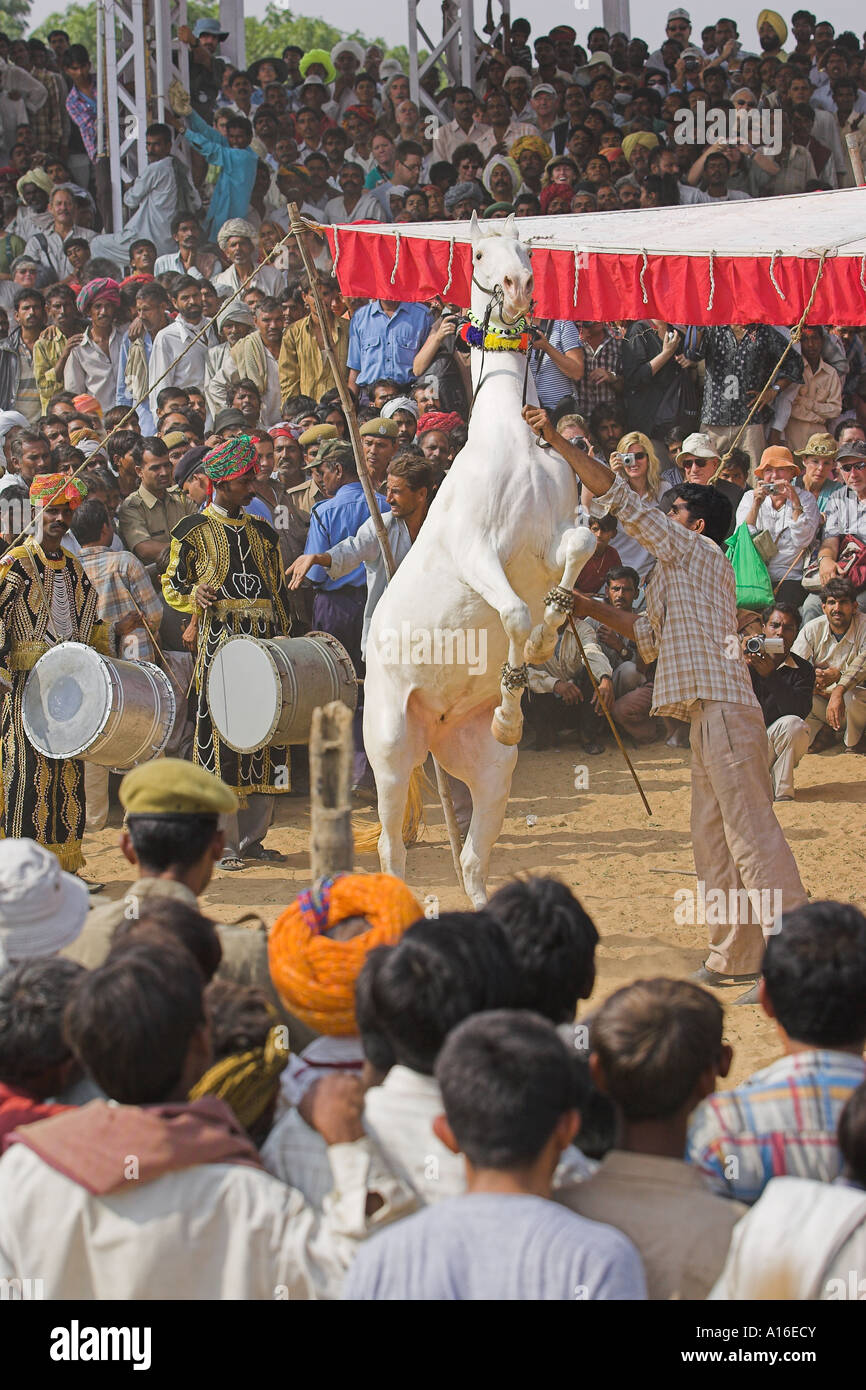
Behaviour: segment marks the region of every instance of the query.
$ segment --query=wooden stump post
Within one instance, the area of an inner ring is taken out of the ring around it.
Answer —
[[[354,845],[351,820],[352,807],[351,788],[353,754],[352,713],[346,705],[338,700],[314,709],[309,744],[311,800],[310,876],[312,884],[341,872],[354,872]]]

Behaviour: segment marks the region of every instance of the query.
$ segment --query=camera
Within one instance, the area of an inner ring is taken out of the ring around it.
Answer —
[[[773,495],[780,490],[777,484],[773,483],[767,483],[763,485],[765,494]]]
[[[684,70],[688,72],[695,72],[699,67],[699,60],[694,56],[690,55],[685,57],[684,62]]]
[[[745,655],[758,656],[769,656],[782,655],[784,651],[784,641],[778,637],[765,637],[762,633],[747,638],[744,644]]]
[[[625,453],[620,456],[620,461],[623,467],[633,465],[635,461],[635,453]]]

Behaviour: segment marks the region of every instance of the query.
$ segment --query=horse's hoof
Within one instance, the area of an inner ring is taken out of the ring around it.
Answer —
[[[551,637],[546,635],[543,627],[539,625],[532,632],[525,644],[524,653],[524,659],[527,664],[535,665],[542,664],[551,658],[555,651],[557,636],[555,631]]]
[[[491,723],[491,732],[494,738],[503,745],[510,746],[516,745],[521,740],[523,729],[523,718],[521,713],[509,716],[500,705],[494,711]]]

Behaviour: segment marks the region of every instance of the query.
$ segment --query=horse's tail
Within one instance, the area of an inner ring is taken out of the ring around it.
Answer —
[[[402,831],[404,843],[407,847],[417,842],[425,827],[423,800],[424,791],[432,792],[433,788],[421,765],[413,769],[409,784]],[[353,818],[353,828],[354,848],[357,853],[371,853],[376,850],[382,826],[378,821],[356,823]]]

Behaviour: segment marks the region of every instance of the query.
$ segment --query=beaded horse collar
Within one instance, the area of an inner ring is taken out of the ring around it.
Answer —
[[[480,348],[486,351],[527,351],[530,344],[529,334],[526,330],[526,318],[522,317],[512,326],[503,326],[494,330],[489,329],[473,315],[469,313],[466,320],[458,330],[458,336],[471,347]]]

